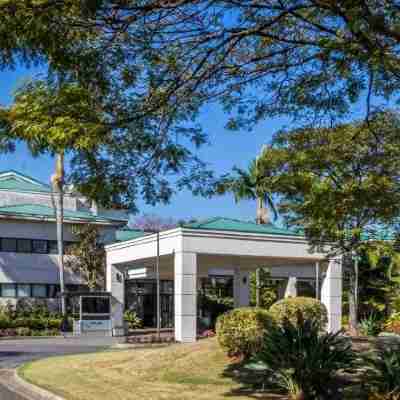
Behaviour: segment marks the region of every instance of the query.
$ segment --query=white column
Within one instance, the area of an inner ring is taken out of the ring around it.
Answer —
[[[174,258],[174,303],[175,325],[175,339],[180,342],[195,342],[197,338],[197,260],[196,253],[184,252],[176,252]]]
[[[328,313],[328,324],[327,328],[328,332],[337,332],[341,329],[342,307],[342,261],[340,257],[335,259],[330,259],[326,271],[322,284],[321,291],[321,301],[326,306]]]
[[[286,298],[291,297],[297,297],[297,277],[289,277],[285,291],[284,297]]]
[[[125,304],[125,278],[123,272],[119,269],[107,261],[106,274],[106,285],[107,291],[111,293],[111,310],[112,326],[115,331],[118,330],[122,335],[123,331],[123,316]]]
[[[236,267],[234,270],[234,304],[235,308],[242,307],[248,307],[250,303],[250,285],[249,272],[245,271],[241,271],[240,267]]]

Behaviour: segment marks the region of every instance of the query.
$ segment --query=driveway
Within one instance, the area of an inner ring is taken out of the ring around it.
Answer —
[[[103,337],[71,337],[66,339],[62,338],[12,340],[0,340],[0,400],[24,400],[31,399],[21,394],[17,394],[10,382],[14,369],[24,363],[29,361],[52,356],[93,352],[107,348],[121,341],[121,338]]]

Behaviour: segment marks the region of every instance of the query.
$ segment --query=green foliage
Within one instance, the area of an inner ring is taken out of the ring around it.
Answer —
[[[272,318],[266,310],[258,308],[239,308],[228,312],[220,316],[217,321],[216,328],[216,332],[218,341],[223,350],[230,356],[247,358],[257,353],[261,349],[263,335],[268,331],[273,323]]]
[[[257,358],[266,365],[272,377],[272,381],[288,392],[292,399],[316,399],[325,400],[331,397],[334,390],[334,379],[339,371],[352,366],[355,358],[349,340],[340,336],[340,333],[334,334],[329,333],[321,334],[319,321],[312,319],[304,320],[300,313],[295,324],[287,320],[266,332],[262,349]]]
[[[128,323],[129,329],[139,329],[143,327],[143,321],[137,316],[136,312],[135,312],[131,310],[126,310],[124,313],[124,321]]]
[[[73,231],[77,241],[69,249],[70,254],[74,258],[67,258],[66,263],[71,269],[73,271],[81,277],[90,290],[100,289],[104,288],[106,256],[101,236],[97,227],[89,224],[87,224],[80,226],[74,226]]]
[[[387,332],[395,334],[400,335],[400,312],[395,312],[386,320],[383,327],[385,332]]]
[[[293,325],[297,324],[299,312],[305,320],[312,320],[318,325],[320,330],[324,329],[328,321],[327,312],[326,307],[319,301],[315,299],[306,297],[294,297],[292,298],[286,298],[279,301],[272,305],[269,311],[270,314],[278,324],[283,324],[284,320],[289,320]]]
[[[273,303],[277,300],[278,296],[278,291],[279,283],[274,283],[271,279],[270,273],[264,268],[260,268],[260,273],[259,271],[260,279],[260,285],[259,289],[260,295],[260,307],[262,308],[269,309]],[[256,305],[256,293],[257,287],[256,272],[250,274],[250,302],[252,305]]]
[[[387,395],[388,400],[393,400],[400,395],[400,346],[392,347],[379,349],[371,356],[364,357],[364,360],[368,368],[367,374],[365,379],[372,391],[381,395]]]
[[[370,315],[360,320],[358,328],[359,328],[359,332],[361,335],[368,336],[376,336],[381,332],[382,326],[381,322],[376,314],[371,313]]]

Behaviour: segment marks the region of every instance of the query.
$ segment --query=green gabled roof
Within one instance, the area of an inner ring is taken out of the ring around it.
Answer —
[[[296,236],[304,236],[299,233],[283,228],[278,227],[270,223],[268,224],[259,225],[253,222],[243,221],[227,218],[221,217],[217,217],[200,222],[192,223],[184,225],[184,228],[204,230],[226,231],[250,233],[261,234],[275,235]]]
[[[5,215],[21,217],[48,218],[55,218],[55,212],[54,208],[48,206],[36,204],[20,204],[14,205],[4,206],[0,207],[0,215]],[[88,211],[77,211],[65,209],[64,212],[64,218],[67,220],[72,221],[103,222],[107,223],[114,222],[123,222],[123,221],[111,218],[104,217],[95,215]]]
[[[0,172],[0,190],[12,191],[21,192],[34,192],[51,193],[51,187],[48,185],[35,179],[23,174],[13,170],[9,170]]]
[[[116,240],[117,242],[121,242],[130,240],[142,237],[148,234],[142,230],[136,229],[125,228],[117,231],[116,232]]]

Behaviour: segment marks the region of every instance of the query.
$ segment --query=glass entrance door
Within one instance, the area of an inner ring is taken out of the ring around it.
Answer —
[[[144,328],[156,328],[156,306],[157,302],[156,297],[156,281],[152,279],[137,280],[127,280],[125,286],[125,304],[126,308],[136,313],[138,317],[142,320]],[[162,328],[173,328],[173,281],[162,280],[160,283],[160,303],[161,325]]]

